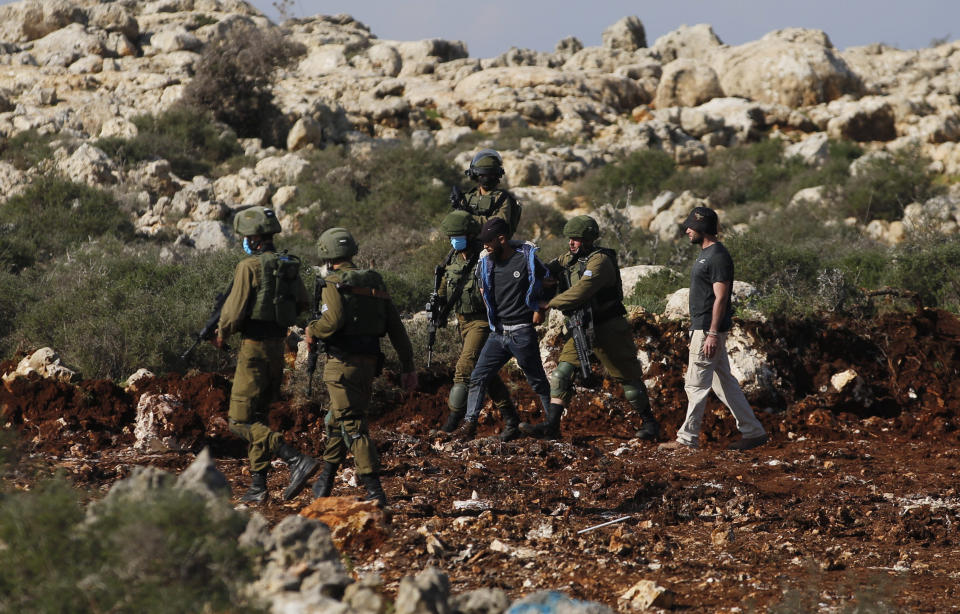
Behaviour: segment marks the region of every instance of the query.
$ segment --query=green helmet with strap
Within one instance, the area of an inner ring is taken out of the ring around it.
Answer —
[[[476,218],[467,211],[459,210],[451,211],[441,222],[440,228],[448,237],[459,236],[476,236],[480,230],[480,225]]]
[[[563,235],[568,238],[572,238],[590,241],[595,240],[599,237],[600,231],[597,221],[593,218],[587,215],[580,215],[572,218],[566,223],[563,229]]]
[[[494,178],[498,180],[504,175],[503,162],[501,155],[497,151],[488,148],[480,151],[474,156],[465,174],[472,179],[477,181],[482,177],[487,177]]]
[[[326,260],[333,260],[350,258],[358,253],[358,246],[353,236],[347,229],[338,227],[328,229],[321,234],[318,240],[318,254],[321,259]]]
[[[282,229],[280,223],[273,210],[262,206],[255,206],[243,210],[234,215],[233,226],[236,233],[242,236],[265,235],[270,235],[280,233]]]

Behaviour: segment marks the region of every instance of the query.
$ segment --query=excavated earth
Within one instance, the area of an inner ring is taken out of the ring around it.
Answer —
[[[863,320],[744,323],[780,376],[776,394],[748,395],[771,437],[770,444],[741,454],[724,448],[738,436],[731,416],[713,397],[708,407],[700,450],[658,451],[656,443],[633,438],[640,423],[621,399],[617,387],[596,372],[589,388],[580,388],[564,422],[562,441],[520,440],[501,445],[494,437],[500,420],[488,407],[480,419],[480,439],[468,442],[438,440],[430,431],[444,421],[450,371],[421,372],[421,390],[408,398],[389,372],[377,387],[371,430],[381,452],[393,520],[384,536],[345,552],[357,574],[378,572],[391,593],[400,579],[433,564],[448,572],[455,593],[478,587],[501,587],[515,598],[547,587],[623,610],[617,597],[640,580],[652,580],[675,593],[674,609],[689,612],[762,610],[804,593],[824,612],[884,600],[907,612],[942,612],[960,609],[960,323],[951,313],[924,309]],[[190,373],[156,378],[138,391],[126,391],[107,381],[82,381],[78,386],[24,378],[0,390],[2,422],[20,431],[33,460],[62,468],[95,498],[139,464],[179,471],[207,445],[238,496],[249,481],[244,446],[228,432],[225,418],[230,382],[224,374]],[[681,325],[644,314],[634,320],[636,340],[654,359],[648,373],[652,403],[663,424],[662,442],[674,435],[686,412],[683,381],[687,344]],[[323,445],[323,398],[307,400],[291,386],[290,398],[273,406],[269,422],[300,448],[319,453]],[[135,451],[132,422],[139,397],[147,392],[172,394],[184,403],[162,428],[180,450]],[[288,505],[278,498],[288,476],[280,464],[270,477],[272,499],[259,509],[273,523],[309,504],[309,489]],[[509,373],[510,385],[524,419],[539,420],[532,395],[521,375]],[[334,495],[361,494],[349,465],[341,470]],[[853,368],[860,378],[840,392],[830,385],[832,375]],[[20,464],[7,478],[28,489],[31,476]]]

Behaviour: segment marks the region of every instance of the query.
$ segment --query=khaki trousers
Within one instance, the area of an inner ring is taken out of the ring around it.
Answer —
[[[738,382],[731,372],[726,347],[727,333],[719,333],[717,350],[712,358],[705,357],[701,352],[706,335],[704,330],[692,330],[687,370],[685,378],[685,389],[688,399],[688,407],[685,421],[678,431],[677,440],[685,444],[695,446],[699,444],[699,437],[708,394],[712,389],[722,403],[728,407],[735,418],[737,427],[744,438],[759,437],[765,435],[765,429],[756,417],[742,391]]]
[[[248,442],[248,456],[252,472],[258,472],[267,468],[271,459],[282,442],[282,436],[269,428],[267,415],[269,404],[279,399],[283,374],[283,338],[262,340],[243,339],[238,353],[236,369],[232,386],[228,417],[231,431]]]

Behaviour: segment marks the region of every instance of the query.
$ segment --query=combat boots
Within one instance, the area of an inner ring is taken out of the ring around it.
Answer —
[[[387,499],[378,475],[377,473],[357,475],[367,490],[366,500],[375,502],[381,508],[387,507]]]
[[[290,473],[290,482],[283,494],[283,500],[288,501],[294,498],[301,492],[307,481],[315,471],[319,463],[316,459],[308,455],[300,453],[283,441],[280,445],[277,451],[277,455],[288,465]]]
[[[640,428],[635,434],[636,437],[642,440],[654,440],[658,438],[659,434],[659,424],[650,410],[648,408],[645,413],[641,413],[642,424]]]
[[[477,428],[477,422],[468,420],[463,422],[459,428],[453,433],[454,438],[463,442],[470,441],[476,438]]]
[[[560,424],[564,406],[551,402],[547,409],[545,422],[534,424],[523,422],[519,424],[519,430],[531,436],[544,439],[558,439],[561,437],[560,430]]]
[[[267,475],[268,471],[265,469],[260,471],[252,472],[252,478],[250,487],[247,491],[239,500],[243,503],[261,503],[266,500],[267,494]]]
[[[315,498],[326,497],[330,496],[334,483],[336,473],[339,465],[325,461],[323,469],[318,478],[312,487],[312,493]]]
[[[449,434],[454,432],[460,424],[465,414],[465,410],[452,410],[443,426],[440,429],[441,432]]]
[[[522,436],[519,426],[520,420],[517,412],[513,405],[507,405],[500,408],[502,417],[504,421],[504,427],[498,435],[498,439],[502,442],[508,442],[516,439]]]

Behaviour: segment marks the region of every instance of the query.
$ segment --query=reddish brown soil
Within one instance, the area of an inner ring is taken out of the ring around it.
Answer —
[[[400,578],[433,564],[449,572],[455,593],[481,586],[499,586],[515,597],[546,587],[617,607],[617,597],[640,579],[652,579],[676,592],[678,610],[713,613],[753,605],[761,610],[783,600],[786,589],[799,589],[827,609],[886,597],[906,612],[954,612],[960,603],[960,448],[960,321],[943,311],[923,310],[865,320],[749,323],[781,377],[776,394],[749,398],[773,439],[768,445],[742,454],[723,449],[738,436],[730,414],[714,399],[708,407],[700,451],[661,452],[655,444],[631,438],[640,424],[609,380],[579,390],[565,420],[560,443],[524,439],[503,445],[490,437],[499,429],[499,419],[487,409],[480,421],[481,438],[472,442],[439,441],[428,433],[444,419],[449,372],[421,373],[421,391],[408,398],[389,385],[377,389],[372,432],[382,454],[384,483],[393,511],[392,531],[382,542],[348,554],[358,572],[379,572],[394,591]],[[0,392],[1,421],[20,430],[35,455],[69,471],[79,485],[101,493],[138,463],[180,470],[207,444],[239,495],[246,487],[245,447],[228,432],[225,419],[230,380],[216,373],[156,378],[145,390],[175,394],[186,403],[170,431],[193,452],[138,455],[131,450],[133,414],[140,392],[125,392],[108,382],[85,381],[77,387],[37,380],[21,381]],[[641,316],[635,323],[636,337],[656,361],[647,374],[658,382],[650,389],[653,406],[664,427],[664,440],[673,436],[686,411],[682,381],[687,339],[679,325]],[[318,454],[323,445],[322,406],[296,397],[273,406],[269,421],[292,442]],[[282,467],[269,476],[274,498],[261,511],[273,522],[306,506],[309,490],[288,505],[277,498],[288,476]],[[540,420],[523,377],[510,373],[510,384],[524,419]],[[853,367],[864,383],[839,394],[828,385],[832,374]],[[333,494],[361,493],[345,481],[353,472],[346,466]],[[474,494],[485,509],[455,509]],[[621,523],[580,534],[576,531],[626,516]],[[9,477],[25,487],[31,478],[24,469]]]

